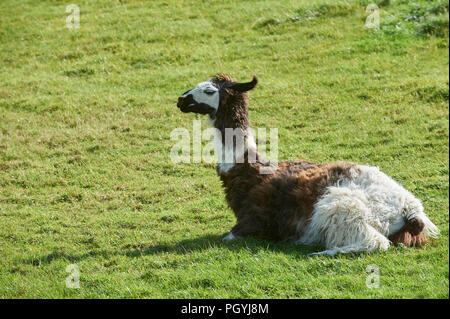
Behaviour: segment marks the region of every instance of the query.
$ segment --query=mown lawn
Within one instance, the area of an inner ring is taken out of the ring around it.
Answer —
[[[0,1],[0,298],[440,298],[449,298],[449,128],[448,1],[404,0],[379,1],[381,26],[378,32],[364,27],[369,1],[268,1],[176,1],[75,1],[81,11],[80,28],[72,31],[66,27],[66,1],[15,1]],[[423,248],[393,248],[381,253],[310,258],[305,255],[321,248],[250,239],[226,244],[220,240],[236,222],[227,204],[213,164],[173,164],[170,159],[172,129],[185,126],[192,133],[192,121],[202,117],[179,112],[175,105],[178,96],[218,71],[228,73],[240,81],[249,81],[255,73],[261,84],[250,95],[250,120],[252,127],[279,128],[279,160],[300,159],[322,162],[345,160],[378,166],[422,199],[426,212],[441,230],[441,237]],[[66,288],[67,265],[76,264],[80,271],[80,289]],[[379,288],[366,287],[366,268],[373,264],[380,268]]]

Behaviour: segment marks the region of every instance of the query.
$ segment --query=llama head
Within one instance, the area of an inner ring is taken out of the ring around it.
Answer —
[[[252,81],[245,83],[234,82],[229,75],[219,74],[209,80],[204,82],[199,83],[196,87],[183,93],[178,99],[177,107],[184,113],[192,112],[202,114],[209,114],[212,119],[214,119],[218,113],[229,112],[228,108],[236,103],[242,104],[245,108],[247,94],[246,92],[254,88],[257,83],[257,79],[254,75]]]

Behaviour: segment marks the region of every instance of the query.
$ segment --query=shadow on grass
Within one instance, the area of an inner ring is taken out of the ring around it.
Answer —
[[[187,255],[196,252],[206,251],[212,249],[226,249],[232,251],[246,251],[251,254],[255,254],[262,251],[267,251],[286,254],[298,258],[318,258],[307,255],[324,250],[324,247],[318,246],[312,246],[298,245],[291,242],[276,242],[253,238],[245,238],[229,242],[221,240],[224,235],[206,235],[194,238],[182,240],[177,242],[152,245],[138,244],[126,245],[120,248],[110,249],[109,250],[96,248],[83,253],[75,253],[71,254],[66,252],[57,250],[45,255],[17,260],[18,263],[39,266],[45,264],[50,264],[55,261],[62,260],[66,262],[75,263],[90,258],[99,258],[109,259],[116,256],[124,256],[130,258],[136,258],[167,253],[172,253],[180,255]],[[364,254],[371,254],[366,252],[344,254],[345,258],[354,258]],[[413,248],[400,247],[393,247],[394,251],[399,251],[410,250]],[[319,258],[334,258],[344,255],[339,254],[335,256],[329,256],[323,255]],[[425,246],[437,246],[437,242],[433,239],[431,244]],[[388,253],[379,251],[378,253]]]
[[[90,257],[97,257],[99,256],[107,258],[115,255],[119,255],[119,253],[115,253],[104,250],[93,250],[83,254],[71,254],[61,251],[56,250],[48,254],[37,257],[28,258],[20,261],[20,263],[27,264],[35,266],[40,266],[44,264],[49,264],[55,261],[60,260],[64,260],[72,263],[76,263]]]
[[[253,254],[262,251],[269,251],[283,253],[300,257],[305,257],[307,255],[320,249],[318,246],[303,246],[288,242],[274,242],[253,238],[249,238],[241,239],[230,242],[222,241],[223,235],[207,235],[199,237],[184,240],[174,243],[168,243],[145,247],[135,247],[124,253],[130,257],[135,257],[165,253],[189,254],[193,252],[207,250],[213,248],[227,249],[233,251],[238,251],[245,250]]]
[[[126,256],[132,258],[137,258],[150,255],[156,255],[164,253],[189,254],[193,252],[204,251],[212,248],[227,249],[233,251],[240,251],[245,250],[252,254],[262,251],[269,251],[287,254],[301,258],[307,258],[308,254],[321,250],[319,246],[303,246],[288,242],[274,242],[253,238],[247,238],[229,242],[223,241],[221,235],[206,235],[197,238],[187,239],[174,243],[167,243],[150,246],[138,244],[139,245],[130,245],[120,248],[112,250],[98,249],[93,249],[88,252],[80,254],[72,254],[61,251],[54,251],[46,255],[21,260],[20,263],[28,264],[38,266],[51,263],[58,260],[64,260],[72,263],[76,263],[85,259],[95,257],[102,257],[106,259],[116,256]]]

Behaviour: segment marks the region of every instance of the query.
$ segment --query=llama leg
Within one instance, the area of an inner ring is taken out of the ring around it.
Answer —
[[[326,250],[312,255],[334,255],[337,253],[364,252],[362,251],[370,252],[381,249],[387,249],[390,245],[389,240],[368,223],[372,220],[372,215],[366,204],[365,194],[358,190],[350,189],[346,187],[330,187],[325,195],[316,204],[311,222],[305,235],[314,234],[319,236],[319,242],[325,245]]]

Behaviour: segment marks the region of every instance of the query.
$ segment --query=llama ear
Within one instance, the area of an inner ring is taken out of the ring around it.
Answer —
[[[254,74],[252,81],[245,83],[237,83],[231,84],[231,85],[227,87],[230,88],[234,90],[242,93],[248,91],[252,89],[257,85],[258,81],[256,76]]]

